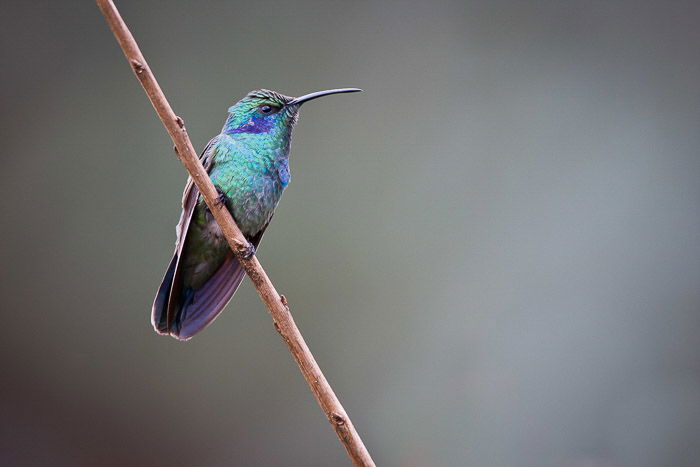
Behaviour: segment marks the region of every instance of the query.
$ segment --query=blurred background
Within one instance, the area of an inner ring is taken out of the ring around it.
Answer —
[[[293,96],[331,87],[358,86],[366,93],[324,99],[305,106],[295,133],[291,159],[292,180],[258,254],[279,291],[288,297],[296,322],[380,466],[642,467],[700,465],[700,64],[700,7],[697,2],[625,1],[247,2],[170,1],[117,3],[176,112],[184,118],[195,147],[200,148],[221,129],[227,108],[250,90],[264,86]],[[0,464],[7,466],[288,466],[348,465],[347,459],[248,280],[214,325],[186,344],[154,334],[149,321],[151,302],[172,252],[185,175],[170,142],[93,1],[4,2],[0,29],[2,170],[0,174],[2,336],[0,359]]]

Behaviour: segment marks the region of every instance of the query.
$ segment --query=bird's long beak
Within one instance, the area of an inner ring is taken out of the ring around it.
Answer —
[[[362,92],[362,89],[356,88],[343,88],[339,89],[335,89],[320,91],[308,94],[294,99],[286,105],[300,105],[305,102],[327,95],[345,93]]]

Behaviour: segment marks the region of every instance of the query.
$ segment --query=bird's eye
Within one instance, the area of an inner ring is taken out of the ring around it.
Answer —
[[[265,114],[269,114],[273,112],[274,108],[272,106],[268,105],[263,105],[259,107],[260,111]]]

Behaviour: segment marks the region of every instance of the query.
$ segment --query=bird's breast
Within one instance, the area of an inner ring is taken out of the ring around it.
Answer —
[[[210,175],[215,185],[226,194],[228,201],[228,206],[242,232],[247,235],[254,235],[269,222],[280,199],[283,191],[289,180],[289,171],[286,163],[275,163],[260,159],[249,158],[245,160],[232,161],[229,163],[219,164],[210,171]]]

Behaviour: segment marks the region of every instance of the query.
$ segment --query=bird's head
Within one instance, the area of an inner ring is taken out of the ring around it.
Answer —
[[[252,91],[245,97],[228,109],[229,114],[223,129],[223,133],[233,136],[256,135],[265,135],[273,137],[277,136],[282,137],[290,135],[292,129],[298,118],[298,113],[302,104],[316,98],[328,95],[342,93],[357,92],[362,90],[355,88],[344,88],[317,92],[294,98],[273,91],[262,89]]]

